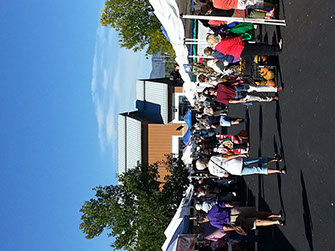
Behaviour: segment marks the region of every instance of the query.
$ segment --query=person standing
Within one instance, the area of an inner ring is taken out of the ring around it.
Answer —
[[[211,34],[206,37],[207,43],[216,50],[225,55],[230,55],[239,58],[243,57],[260,55],[274,56],[278,55],[281,51],[282,47],[282,38],[277,45],[270,45],[259,43],[252,43],[244,42],[242,36],[233,37],[229,37],[225,38],[220,41],[219,37]]]
[[[279,156],[275,156],[272,158],[263,157],[253,158],[247,158],[248,156],[247,154],[231,155],[225,155],[220,154],[216,155],[213,155],[210,159],[196,160],[196,170],[204,170],[208,168],[209,173],[215,176],[220,177],[224,177],[226,178],[230,175],[228,174],[240,176],[256,174],[268,175],[269,174],[286,174],[286,170],[280,170],[267,168],[262,165],[272,162],[279,162],[283,159]],[[263,166],[261,167],[256,166],[259,164]]]

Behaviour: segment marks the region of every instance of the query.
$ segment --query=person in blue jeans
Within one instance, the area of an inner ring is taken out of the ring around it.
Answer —
[[[271,169],[263,166],[270,162],[278,162],[282,160],[281,156],[276,156],[272,158],[263,157],[253,158],[248,158],[247,154],[232,155],[228,156],[228,155],[217,154],[212,156],[209,160],[205,159],[196,161],[196,168],[199,170],[204,170],[206,167],[211,174],[218,177],[228,177],[229,174],[241,176],[246,175],[257,174],[261,174],[265,175],[270,174],[286,174],[286,171],[284,170]]]

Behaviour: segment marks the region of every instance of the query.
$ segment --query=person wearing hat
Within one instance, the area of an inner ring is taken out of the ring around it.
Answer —
[[[263,167],[257,167],[258,164],[264,165],[270,162],[278,162],[283,159],[279,156],[275,156],[272,158],[261,157],[259,158],[246,158],[249,156],[246,154],[231,155],[227,155],[217,154],[219,155],[214,155],[209,159],[196,160],[196,170],[204,170],[208,168],[209,173],[215,176],[220,177],[227,177],[230,175],[228,174],[240,176],[255,174],[261,174],[265,175],[278,173],[279,174],[286,174],[286,170],[280,170]]]

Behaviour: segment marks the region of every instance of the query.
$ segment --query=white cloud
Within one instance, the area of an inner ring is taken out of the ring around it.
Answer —
[[[145,53],[135,53],[131,51],[119,48],[118,39],[116,31],[106,27],[99,26],[97,30],[95,52],[93,59],[92,76],[91,86],[92,94],[92,98],[96,111],[96,116],[98,127],[98,136],[102,152],[116,140],[117,130],[117,114],[121,112],[134,110],[135,88],[136,79],[149,77],[150,71],[150,61],[145,59]]]
[[[96,94],[94,94],[96,90],[97,86],[97,78],[96,80],[97,76],[97,46],[95,46],[95,54],[93,60],[92,75],[91,88],[92,94],[93,96]]]
[[[109,141],[113,140],[116,134],[116,129],[117,127],[115,125],[116,118],[115,117],[115,113],[114,109],[110,108],[106,116],[106,136],[108,141]]]
[[[103,133],[104,121],[104,115],[103,108],[100,104],[96,103],[96,117],[98,125],[98,135],[101,148],[102,149],[104,149],[105,142],[105,138]]]
[[[124,83],[123,82],[124,79],[122,79],[121,74],[122,68],[121,70],[120,63],[119,61],[116,67],[115,73],[113,77],[113,80],[112,91],[116,97],[120,95],[120,91],[122,88],[124,92],[124,89],[122,87]]]
[[[108,72],[109,73],[107,69],[104,69],[103,72],[103,76],[102,85],[100,85],[104,88],[102,89],[107,89],[108,85],[109,81],[110,82],[109,76]]]

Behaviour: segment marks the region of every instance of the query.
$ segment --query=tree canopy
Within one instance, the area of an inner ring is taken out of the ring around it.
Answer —
[[[165,240],[164,231],[174,214],[176,209],[182,198],[182,195],[189,181],[187,180],[188,172],[184,167],[180,161],[173,163],[173,159],[169,158],[165,164],[168,163],[171,174],[163,185],[157,181],[158,176],[158,164],[152,165],[142,165],[129,170],[119,176],[119,185],[99,186],[93,189],[95,192],[95,197],[84,203],[80,211],[82,214],[80,227],[86,238],[91,239],[98,236],[106,229],[109,237],[113,236],[115,239],[111,246],[116,249],[133,250],[160,250],[162,245]]]
[[[144,49],[148,44],[147,53],[152,54],[159,52],[161,50],[166,53],[174,54],[174,52],[171,45],[162,32],[160,28],[161,25],[159,21],[153,13],[153,9],[148,0],[107,0],[105,3],[105,7],[102,13],[100,21],[103,26],[110,26],[118,31],[120,39],[119,41],[122,47],[136,51]]]

